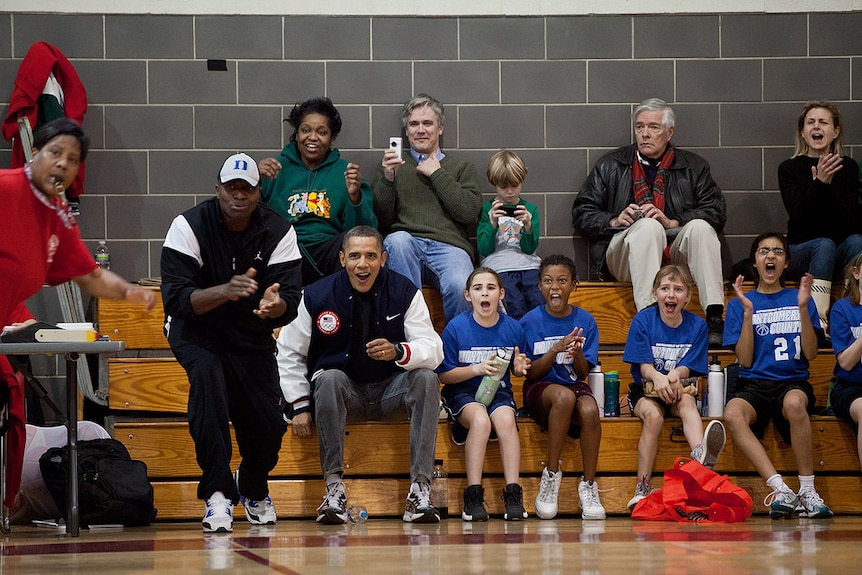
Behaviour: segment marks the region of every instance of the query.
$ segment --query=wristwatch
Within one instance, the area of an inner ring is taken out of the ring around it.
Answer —
[[[405,355],[405,349],[401,343],[394,343],[395,351],[395,357],[393,361],[397,362],[402,360]]]

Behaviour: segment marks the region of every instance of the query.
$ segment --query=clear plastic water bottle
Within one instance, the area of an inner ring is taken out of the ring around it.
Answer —
[[[475,400],[487,406],[489,406],[499,387],[499,381],[507,371],[512,358],[513,350],[509,348],[497,348],[495,361],[499,369],[494,376],[487,375],[483,377],[475,395]]]
[[[106,241],[99,241],[94,254],[95,259],[100,268],[110,270],[111,264],[111,257],[109,249],[106,244]]]
[[[348,520],[352,523],[358,524],[359,523],[365,523],[368,518],[368,511],[364,506],[350,505],[347,511]]]
[[[448,473],[444,468],[442,459],[434,459],[434,467],[430,489],[430,500],[431,504],[438,512],[441,520],[448,518]]]
[[[604,390],[604,376],[602,369],[601,362],[599,362],[591,368],[588,377],[588,384],[597,403],[600,417],[604,417],[604,403],[605,399]]]

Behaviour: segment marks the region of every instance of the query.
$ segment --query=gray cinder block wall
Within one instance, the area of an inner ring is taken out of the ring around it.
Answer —
[[[399,105],[412,95],[426,90],[446,104],[445,149],[472,158],[483,175],[488,157],[502,146],[523,154],[530,170],[524,195],[539,206],[542,216],[540,254],[563,252],[574,256],[584,280],[588,269],[586,243],[572,234],[570,210],[573,197],[598,155],[632,141],[629,115],[636,102],[654,95],[672,102],[679,118],[674,143],[706,156],[728,200],[728,233],[735,260],[745,257],[750,239],[764,228],[786,230],[785,214],[777,191],[776,166],[792,152],[795,118],[806,99],[827,99],[839,103],[845,118],[845,138],[852,155],[862,142],[862,13],[781,14],[531,17],[445,17],[441,18],[0,14],[0,113],[5,115],[18,65],[33,41],[48,41],[69,57],[87,87],[90,105],[84,124],[93,141],[79,223],[89,245],[106,238],[113,253],[113,269],[130,279],[158,275],[161,240],[173,216],[213,193],[216,172],[225,156],[240,149],[260,158],[278,153],[291,132],[281,123],[294,102],[316,95],[331,96],[344,118],[344,129],[336,143],[345,157],[358,162],[369,181],[390,136],[400,133]],[[0,142],[0,165],[9,165],[9,142]],[[226,60],[226,71],[208,71],[207,60]]]

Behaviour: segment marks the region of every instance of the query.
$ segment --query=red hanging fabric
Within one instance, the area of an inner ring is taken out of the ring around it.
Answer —
[[[86,91],[74,67],[58,48],[44,42],[37,42],[31,46],[19,67],[10,101],[8,112],[2,123],[3,136],[7,141],[15,138],[13,143],[11,168],[22,167],[25,162],[24,152],[20,138],[15,137],[19,134],[18,118],[24,117],[28,118],[33,128],[55,118],[38,118],[38,102],[52,71],[64,94],[64,116],[81,124],[87,109],[87,100]],[[68,198],[76,198],[83,194],[83,186],[85,167],[82,163],[75,180],[66,192]]]

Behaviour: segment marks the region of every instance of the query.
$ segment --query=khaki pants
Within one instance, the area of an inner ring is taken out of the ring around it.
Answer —
[[[662,256],[668,241],[667,232],[657,220],[647,218],[636,221],[631,227],[615,234],[609,245],[606,256],[608,267],[613,275],[620,281],[630,281],[633,285],[634,300],[638,311],[654,302],[653,293],[653,281],[661,266]],[[717,233],[706,221],[697,219],[683,226],[676,235],[670,246],[670,257],[673,264],[687,265],[693,277],[699,293],[699,299],[704,310],[710,305],[724,305],[724,294],[721,261],[721,248]]]

